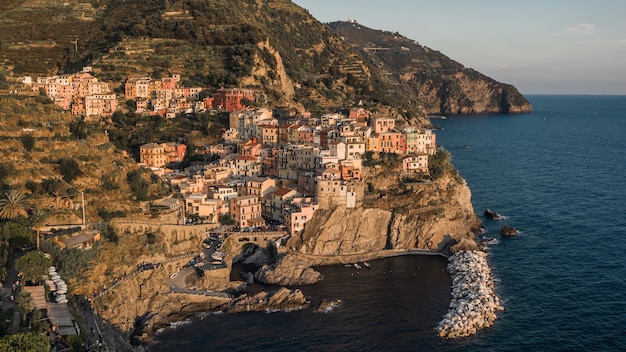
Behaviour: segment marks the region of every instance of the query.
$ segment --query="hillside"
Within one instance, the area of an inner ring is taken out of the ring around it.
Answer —
[[[191,0],[135,1],[113,0],[71,0],[64,2],[50,2],[38,0],[0,0],[0,54],[4,68],[14,75],[44,75],[73,72],[85,65],[91,65],[99,79],[119,88],[124,78],[149,75],[156,77],[177,73],[184,77],[184,84],[213,88],[238,86],[254,88],[265,92],[267,105],[271,107],[287,106],[293,111],[323,112],[354,105],[361,100],[370,110],[382,106],[394,106],[407,119],[423,116],[424,109],[432,113],[528,112],[529,104],[513,87],[500,84],[404,37],[386,32],[361,29],[358,37],[350,24],[337,22],[326,26],[315,19],[305,10],[286,0]],[[389,47],[387,51],[367,50],[368,47]],[[484,101],[468,93],[479,91]],[[406,55],[405,48],[409,48],[411,55]],[[341,39],[330,28],[334,29],[345,41]]]
[[[15,74],[41,75],[59,72],[72,72],[84,65],[92,65],[100,80],[111,82],[117,87],[125,77],[149,75],[155,77],[180,72],[186,79],[185,84],[214,88],[241,85],[266,92],[268,104],[273,107],[286,105],[298,110],[305,109],[319,111],[353,105],[359,100],[378,104],[401,106],[405,103],[394,96],[385,96],[386,86],[370,72],[361,57],[331,31],[299,7],[286,0],[267,1],[225,0],[208,1],[190,0],[185,1],[113,0],[56,3],[32,0],[12,2],[1,0],[0,9],[5,14],[0,21],[0,40],[3,63]]]
[[[422,105],[428,113],[437,114],[513,113],[532,112],[532,107],[524,97],[511,85],[500,83],[451,59],[439,52],[424,46],[413,40],[396,33],[379,30],[374,30],[355,22],[334,22],[327,25],[364,56],[370,66],[377,67],[382,75],[387,78],[400,91],[404,92],[414,104]]]

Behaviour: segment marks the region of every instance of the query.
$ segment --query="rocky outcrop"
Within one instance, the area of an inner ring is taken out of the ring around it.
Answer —
[[[520,233],[519,232],[517,229],[516,229],[512,227],[505,225],[503,225],[501,229],[501,235],[504,236],[514,236]]]
[[[223,308],[224,312],[232,313],[250,311],[266,311],[289,310],[299,310],[307,307],[310,303],[306,297],[299,289],[292,290],[282,287],[278,291],[268,292],[261,292],[253,296],[246,297],[242,297],[234,301],[230,304]]]
[[[161,327],[167,326],[170,322],[183,320],[198,313],[217,310],[225,304],[230,302],[230,298],[215,296],[207,296],[199,294],[170,293],[169,282],[169,271],[163,266],[157,269],[140,273],[121,282],[117,286],[94,301],[94,305],[100,317],[118,328],[129,341],[134,330],[141,331],[140,338],[144,341]]]
[[[312,220],[308,222],[303,232],[290,240],[287,245],[290,249],[302,253],[321,256],[346,255],[372,252],[385,249],[418,249],[442,251],[460,240],[466,238],[473,239],[480,226],[480,222],[475,215],[470,201],[471,193],[463,179],[445,176],[435,182],[416,186],[398,197],[390,197],[383,203],[375,204],[376,208],[351,208],[339,207],[332,209],[318,210]],[[388,209],[380,208],[386,204]]]
[[[312,262],[304,258],[287,254],[276,266],[265,265],[258,270],[255,274],[255,279],[262,283],[271,284],[275,284],[283,286],[291,286],[312,284],[322,279],[322,275],[318,272],[311,268]]]
[[[286,246],[303,253],[319,255],[342,255],[367,252],[383,249],[386,245],[387,239],[387,233],[392,214],[390,211],[379,209],[351,208],[340,207],[318,211],[307,227],[303,235],[294,237]]]
[[[496,213],[498,212],[493,211],[490,209],[486,209],[483,214],[486,218],[491,219],[497,220],[500,219],[500,214]]]

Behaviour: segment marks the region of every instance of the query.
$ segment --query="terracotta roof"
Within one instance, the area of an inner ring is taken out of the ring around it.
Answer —
[[[259,160],[255,157],[244,155],[239,155],[241,156],[237,157],[237,160],[244,160],[253,161],[257,161]]]
[[[272,194],[279,196],[283,196],[288,194],[293,191],[295,191],[291,189],[286,187],[281,187]]]

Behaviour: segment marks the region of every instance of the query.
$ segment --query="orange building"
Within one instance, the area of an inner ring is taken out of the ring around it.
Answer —
[[[230,199],[230,212],[231,216],[241,228],[250,226],[254,226],[260,223],[265,223],[261,216],[261,205],[257,196],[251,195],[253,196],[241,196]]]

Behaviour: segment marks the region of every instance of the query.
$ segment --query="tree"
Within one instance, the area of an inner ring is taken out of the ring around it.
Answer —
[[[50,351],[50,344],[46,337],[37,333],[32,332],[30,333],[18,333],[5,336],[0,339],[0,351],[9,352],[41,352]]]
[[[435,155],[431,155],[428,162],[430,174],[433,179],[437,179],[441,177],[447,173],[452,171],[454,168],[451,163],[451,153],[443,148],[439,148]]]
[[[8,185],[6,181],[6,179],[11,173],[13,169],[11,165],[7,163],[4,163],[0,164],[0,190],[6,190],[8,189]]]
[[[31,206],[27,200],[26,195],[20,191],[14,190],[10,190],[6,192],[5,191],[4,195],[0,200],[0,219],[10,220],[28,216],[28,212],[31,208]]]
[[[51,261],[42,252],[32,251],[25,254],[19,258],[15,262],[15,267],[17,271],[21,273],[24,280],[33,282],[37,282],[43,277],[47,274],[48,270],[51,265]]]
[[[18,295],[16,299],[17,305],[17,309],[22,315],[22,322],[26,321],[26,315],[30,312],[35,308],[32,302],[30,292],[22,290],[21,290]]]
[[[148,199],[149,182],[143,177],[144,171],[140,169],[132,171],[127,174],[127,181],[130,187],[132,192],[136,199],[140,201],[144,201]]]
[[[32,234],[28,227],[24,223],[16,221],[8,221],[0,224],[0,232],[3,240],[8,242],[11,248],[19,248],[27,246],[30,246],[33,242]]]
[[[86,139],[87,137],[87,126],[85,121],[84,118],[79,118],[69,123],[70,133],[77,139]]]
[[[116,180],[115,176],[112,174],[108,175],[102,175],[101,180],[101,186],[104,190],[109,191],[111,191],[119,189],[120,187]]]
[[[235,220],[230,216],[227,214],[223,214],[219,216],[218,221],[223,225],[233,225],[235,224]]]
[[[25,134],[20,137],[20,139],[22,144],[26,151],[30,152],[34,148],[35,142],[35,138],[30,134]]]
[[[41,185],[43,189],[47,194],[52,195],[57,195],[63,191],[64,186],[61,181],[57,178],[49,178],[41,181]]]
[[[79,176],[83,174],[78,163],[73,159],[68,158],[60,159],[59,166],[59,171],[62,175],[65,182],[70,183],[74,180]]]

